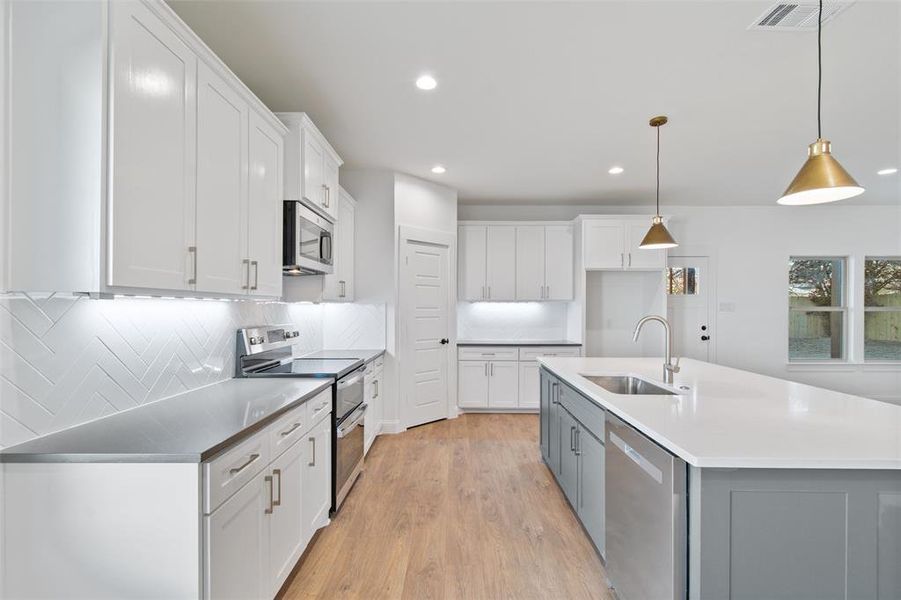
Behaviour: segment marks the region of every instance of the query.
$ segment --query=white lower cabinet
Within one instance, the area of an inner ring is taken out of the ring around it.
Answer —
[[[364,401],[367,405],[367,409],[364,415],[364,457],[381,430],[383,407],[382,403],[383,373],[383,358],[379,357],[367,365],[366,373],[364,381]]]
[[[519,362],[519,406],[522,408],[531,408],[538,409],[540,405],[540,368],[538,362]]]
[[[229,473],[237,474],[259,468],[256,461],[267,458],[266,450],[256,450],[257,446],[264,448],[271,447],[274,457],[251,480],[219,504],[210,503],[211,512],[203,517],[203,594],[205,598],[273,598],[289,576],[316,530],[327,524],[331,497],[331,412],[319,412],[318,421],[301,434],[283,418],[239,445],[236,457],[230,449],[209,462],[210,466],[239,459],[239,464],[227,468]],[[286,417],[291,422],[304,423],[303,414],[312,415],[314,407],[322,397],[330,397],[331,391],[327,390]],[[216,484],[217,467],[204,468],[206,488]],[[294,441],[279,447],[267,441],[289,434]],[[246,459],[237,456],[248,451]]]
[[[272,463],[270,468],[273,488],[272,510],[269,516],[269,595],[274,596],[287,578],[303,551],[307,543],[302,502],[305,497],[303,481],[304,467],[304,443],[299,441]]]
[[[463,346],[458,349],[458,407],[465,409],[483,409],[503,411],[513,409],[538,410],[540,405],[540,388],[539,365],[535,360],[540,356],[580,356],[581,352],[578,346],[544,347],[485,347]]]
[[[269,584],[269,514],[269,472],[262,472],[210,514],[204,517],[204,598],[233,598],[240,599],[269,597],[271,590]]]
[[[328,516],[331,502],[331,418],[328,414],[307,434],[306,439],[299,442],[305,449],[302,480],[304,485],[302,506],[304,547],[308,543],[317,530],[328,524]]]

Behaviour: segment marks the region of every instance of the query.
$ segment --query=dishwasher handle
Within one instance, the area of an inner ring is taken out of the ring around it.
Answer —
[[[659,484],[663,484],[663,471],[652,462],[627,443],[620,437],[616,433],[610,432],[609,437],[612,445],[620,450],[638,466]]]

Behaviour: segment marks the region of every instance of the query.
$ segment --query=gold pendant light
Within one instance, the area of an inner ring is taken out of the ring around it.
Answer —
[[[668,122],[667,116],[657,116],[650,119],[649,124],[657,130],[656,178],[656,213],[653,219],[651,227],[640,243],[639,248],[646,249],[661,249],[677,247],[678,243],[674,239],[663,223],[659,208],[660,176],[660,127]]]
[[[817,42],[818,46],[817,126],[818,134],[817,140],[808,147],[808,158],[777,203],[784,205],[807,205],[827,203],[850,198],[861,194],[865,191],[831,154],[831,142],[822,138],[821,129],[822,50],[822,13],[823,1],[819,0],[819,5]]]

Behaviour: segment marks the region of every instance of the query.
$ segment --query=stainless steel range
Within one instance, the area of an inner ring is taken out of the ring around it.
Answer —
[[[236,377],[309,377],[332,378],[335,382],[332,388],[333,407],[332,414],[332,512],[337,511],[362,470],[364,438],[363,421],[367,406],[364,402],[364,363],[358,359],[294,358],[293,347],[300,335],[290,327],[260,327],[239,329],[237,333],[236,360]]]

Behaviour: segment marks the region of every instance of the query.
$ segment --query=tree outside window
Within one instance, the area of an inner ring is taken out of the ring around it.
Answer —
[[[867,257],[865,261],[864,276],[864,359],[868,361],[901,361],[901,257]]]
[[[844,360],[846,356],[846,334],[847,312],[845,283],[846,259],[841,257],[791,257],[789,263],[789,361]]]

